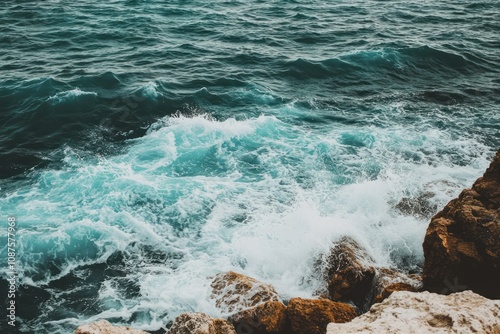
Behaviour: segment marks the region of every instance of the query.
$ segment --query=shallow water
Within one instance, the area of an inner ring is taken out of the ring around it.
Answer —
[[[430,216],[484,172],[494,151],[500,146],[500,41],[500,3],[492,1],[424,1],[417,5],[398,1],[269,1],[191,1],[87,1],[82,4],[54,1],[4,1],[0,7],[0,188],[0,213],[17,218],[17,264],[19,273],[18,318],[21,333],[70,333],[80,324],[104,318],[153,332],[182,312],[195,310],[221,316],[210,297],[209,277],[221,271],[235,270],[273,284],[284,298],[312,295],[319,283],[312,274],[314,259],[342,235],[350,235],[367,248],[378,264],[418,273],[423,261],[421,245]],[[7,247],[1,246],[1,294],[6,295]],[[1,245],[7,243],[6,231],[0,235]],[[7,329],[3,316],[0,326]]]

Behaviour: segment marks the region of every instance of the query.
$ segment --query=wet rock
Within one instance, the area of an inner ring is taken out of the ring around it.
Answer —
[[[500,234],[500,150],[482,177],[475,182],[471,189],[464,190],[458,197],[447,204],[444,209],[433,217],[428,227],[423,245],[425,259],[423,275],[424,279],[424,288],[432,292],[447,293],[468,289],[490,298],[500,298]]]
[[[386,287],[380,292],[375,299],[374,303],[379,303],[386,299],[387,298],[394,292],[399,291],[403,291],[418,292],[418,289],[417,289],[412,285],[405,283],[393,283]]]
[[[424,192],[414,197],[405,197],[400,200],[396,207],[400,212],[406,215],[415,216],[421,218],[430,218],[437,210],[437,206],[431,202],[431,201],[435,194],[431,192]]]
[[[475,333],[496,334],[500,333],[500,301],[487,299],[470,291],[466,291],[446,296],[427,292],[416,293],[412,292],[396,292],[381,303],[374,305],[369,312],[345,324],[329,323],[326,334],[383,333]]]
[[[238,333],[268,334],[277,333],[282,333],[285,331],[286,319],[286,307],[281,301],[268,301],[249,309],[244,310],[230,316],[228,319],[234,326]]]
[[[340,302],[336,302],[326,299],[312,299],[292,298],[287,305],[287,314],[290,322],[291,328],[294,334],[324,334],[326,330],[327,325],[332,322],[336,322],[340,323],[350,321],[358,315],[353,306]]]
[[[203,313],[185,313],[178,316],[175,320],[168,332],[168,334],[236,334],[234,327],[230,323],[223,319],[215,319]]]
[[[343,237],[331,250],[324,260],[324,267],[323,271],[327,284],[328,298],[335,301],[351,301],[362,310],[366,309],[370,304],[373,299],[372,293],[376,272],[373,259],[367,254],[366,250],[355,241],[348,237]]]
[[[376,282],[376,297],[373,303],[378,303],[382,301],[387,298],[391,294],[396,291],[408,291],[417,292],[422,289],[422,280],[421,276],[413,274],[408,274],[391,269],[387,268],[380,268],[377,275]]]
[[[251,277],[230,271],[216,275],[211,285],[212,289],[212,298],[214,298],[217,307],[227,313],[233,313],[242,311],[268,301],[281,301],[277,293],[271,285],[262,283]]]
[[[139,330],[133,329],[129,327],[119,326],[115,326],[106,320],[102,320],[86,325],[81,325],[75,330],[74,334],[147,334],[146,332]]]

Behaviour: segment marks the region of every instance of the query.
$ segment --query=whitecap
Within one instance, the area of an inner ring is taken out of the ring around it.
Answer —
[[[156,98],[161,95],[158,91],[158,84],[152,81],[149,81],[141,87],[141,89],[143,96],[155,99]]]
[[[56,104],[63,102],[74,100],[82,96],[91,96],[96,97],[97,93],[93,92],[89,92],[80,90],[79,88],[75,88],[75,89],[67,91],[60,92],[48,98],[47,101]]]

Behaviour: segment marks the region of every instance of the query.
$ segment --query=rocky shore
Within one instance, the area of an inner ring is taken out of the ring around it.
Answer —
[[[500,300],[494,300],[500,298],[500,150],[491,164],[482,177],[477,180],[470,189],[466,189],[432,218],[426,233],[423,245],[425,260],[422,276],[408,274],[389,268],[380,268],[356,240],[346,237],[338,240],[322,258],[317,267],[317,273],[324,283],[314,299],[294,298],[283,300],[271,285],[239,273],[231,272],[220,273],[211,279],[212,297],[217,308],[230,316],[226,319],[213,318],[203,313],[185,313],[177,316],[167,334],[233,334],[237,333],[268,334],[400,333],[500,333]],[[76,328],[75,334],[139,334],[144,332],[124,327],[114,326],[105,320]]]

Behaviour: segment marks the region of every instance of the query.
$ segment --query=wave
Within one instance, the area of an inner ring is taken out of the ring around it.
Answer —
[[[393,79],[406,80],[413,80],[417,77],[428,79],[428,75],[440,72],[448,76],[454,76],[458,73],[481,73],[486,69],[479,63],[480,57],[472,61],[461,55],[432,48],[428,46],[409,48],[386,48],[353,52],[346,54],[342,54],[337,57],[318,61],[316,60],[300,59],[284,64],[288,68],[283,74],[299,78],[329,78],[342,82],[346,85],[354,83],[365,82],[372,80],[376,82],[389,77]]]
[[[399,210],[397,205],[402,199],[426,193],[430,208],[441,206],[474,179],[487,164],[489,149],[470,139],[458,140],[446,132],[427,127],[423,124],[386,128],[353,125],[336,128],[326,124],[313,130],[270,116],[217,120],[208,115],[164,117],[152,125],[144,136],[130,140],[122,153],[105,157],[82,157],[79,152],[68,147],[65,151],[65,165],[58,169],[41,169],[0,199],[0,209],[23,218],[24,233],[19,235],[20,266],[26,269],[20,278],[22,295],[29,299],[39,289],[44,289],[44,303],[58,307],[43,309],[36,319],[26,320],[28,325],[52,326],[55,331],[62,331],[92,319],[116,317],[145,329],[156,329],[166,320],[188,310],[203,311],[215,316],[221,315],[211,302],[208,277],[220,271],[235,269],[273,284],[284,298],[295,296],[310,296],[319,283],[309,277],[315,256],[326,251],[333,240],[343,235],[350,235],[367,247],[377,263],[415,270],[422,261],[421,243],[427,223],[426,217],[413,216]],[[62,316],[62,320],[51,324],[55,311]]]
[[[403,2],[377,2],[377,6],[319,1],[244,2],[210,1],[201,6],[159,1],[114,1],[110,6],[90,0],[84,8],[75,2],[45,1],[39,8],[7,0],[2,12],[0,46],[0,120],[0,211],[19,217],[19,304],[19,332],[70,333],[81,323],[103,318],[154,331],[181,312],[197,310],[221,317],[210,298],[209,275],[233,269],[273,284],[283,297],[311,296],[318,282],[311,275],[313,259],[341,235],[349,235],[366,247],[376,263],[414,272],[422,265],[421,243],[429,216],[481,174],[499,143],[499,115],[498,2],[465,3],[426,2],[416,7]],[[0,272],[5,269],[6,248],[0,248]],[[5,291],[7,282],[0,278],[0,292]]]
[[[86,97],[96,97],[98,93],[92,92],[82,91],[78,88],[75,88],[75,89],[68,91],[61,92],[48,98],[47,101],[51,103],[57,104],[66,102],[73,101],[81,97],[85,98]]]
[[[157,98],[160,94],[157,89],[158,89],[158,85],[154,82],[150,81],[141,87],[141,90],[142,92],[146,97],[153,98],[153,99]]]

